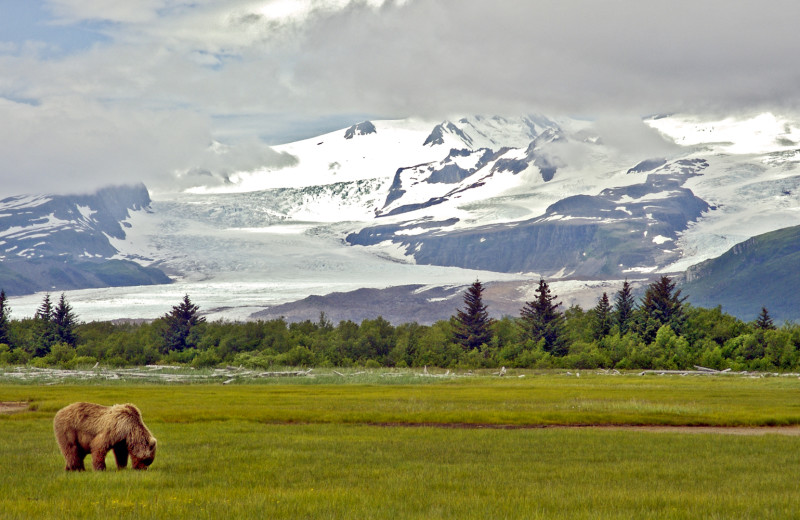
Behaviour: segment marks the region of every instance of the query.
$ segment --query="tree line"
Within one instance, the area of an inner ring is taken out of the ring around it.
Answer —
[[[628,281],[613,295],[603,294],[591,310],[573,306],[565,309],[545,280],[540,280],[533,300],[525,302],[518,315],[492,319],[483,298],[484,287],[478,280],[464,292],[464,304],[450,318],[427,326],[411,322],[394,326],[380,316],[357,323],[347,320],[334,324],[322,313],[317,320],[288,323],[283,319],[251,322],[206,321],[188,295],[159,319],[143,322],[80,322],[63,294],[55,304],[48,293],[33,318],[14,320],[4,292],[0,291],[0,365],[57,366],[67,368],[100,364],[115,366],[155,364],[184,364],[195,367],[230,365],[257,368],[280,366],[328,366],[480,368],[507,367],[530,368],[687,369],[697,365],[716,369],[785,371],[800,370],[800,326],[788,322],[777,328],[765,307],[754,322],[745,322],[716,308],[701,308],[688,305],[671,279],[663,276],[650,284],[637,302]]]

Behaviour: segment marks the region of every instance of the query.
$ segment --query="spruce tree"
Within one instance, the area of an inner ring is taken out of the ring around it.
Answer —
[[[617,294],[615,299],[614,316],[616,322],[622,335],[626,334],[630,328],[631,323],[634,315],[634,310],[635,304],[630,285],[626,278],[621,289]]]
[[[10,308],[8,304],[6,295],[3,289],[0,289],[0,344],[5,344],[11,347],[10,332]]]
[[[167,352],[174,350],[181,351],[190,346],[189,337],[191,331],[193,327],[206,321],[204,317],[200,317],[198,313],[199,307],[191,302],[187,293],[180,304],[172,307],[172,310],[163,317],[166,327],[162,332],[162,336],[164,341],[164,351]]]
[[[649,343],[653,341],[659,328],[664,325],[669,325],[675,333],[679,335],[683,332],[683,328],[686,318],[683,306],[684,298],[680,298],[681,291],[675,289],[675,283],[667,275],[662,277],[648,286],[640,308],[641,315],[639,325],[639,332],[644,340]]]
[[[599,300],[597,306],[592,310],[593,334],[596,339],[600,339],[609,334],[612,325],[613,317],[608,295],[604,292]]]
[[[75,332],[75,328],[77,325],[77,318],[70,305],[66,300],[65,294],[62,293],[58,303],[52,315],[52,320],[54,324],[56,340],[69,345],[75,347],[77,342],[77,338]]]
[[[762,306],[761,311],[755,323],[755,327],[760,330],[772,330],[776,328],[773,321],[768,312],[767,308]]]
[[[52,302],[48,292],[34,315],[35,325],[35,338],[33,355],[36,357],[42,357],[46,355],[50,352],[52,346],[57,340],[55,325],[53,318],[54,312]]]
[[[487,307],[482,300],[482,295],[484,288],[480,282],[476,280],[465,292],[464,299],[465,309],[457,311],[454,339],[465,350],[473,350],[484,344],[488,344],[492,337],[491,325],[492,321],[489,317]]]
[[[558,356],[567,355],[566,339],[564,333],[564,325],[565,321],[563,315],[557,308],[562,304],[555,301],[557,297],[551,293],[548,284],[542,278],[536,291],[537,295],[535,300],[526,302],[521,311],[521,323],[525,337],[536,342],[544,339],[544,350]]]

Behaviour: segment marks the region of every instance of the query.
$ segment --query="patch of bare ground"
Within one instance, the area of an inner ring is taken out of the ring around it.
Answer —
[[[543,429],[626,431],[634,431],[652,433],[710,434],[718,434],[750,436],[772,434],[791,436],[800,436],[800,426],[700,426],[678,425],[513,425],[491,424],[461,423],[376,423],[375,426],[388,427],[421,427],[463,429]]]
[[[571,427],[567,426],[566,428],[590,428],[616,430],[630,431],[680,433],[695,434],[717,434],[740,435],[750,436],[757,435],[774,434],[790,436],[800,436],[800,426],[767,426],[761,427],[739,426],[677,426],[665,425],[621,426],[612,425],[608,426],[587,426]]]
[[[28,402],[6,402],[0,401],[0,414],[9,414],[21,412],[27,410],[28,406]]]

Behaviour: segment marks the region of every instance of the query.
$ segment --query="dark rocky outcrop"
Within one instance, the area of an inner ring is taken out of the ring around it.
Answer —
[[[378,133],[377,132],[376,128],[372,122],[368,121],[365,121],[360,123],[353,125],[346,130],[344,135],[345,139],[352,139],[358,135],[365,135]]]

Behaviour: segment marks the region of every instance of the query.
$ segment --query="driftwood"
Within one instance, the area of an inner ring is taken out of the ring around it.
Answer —
[[[288,371],[264,372],[257,374],[260,377],[281,377],[304,376],[308,376],[314,368],[310,368],[306,370]]]
[[[143,367],[123,368],[93,367],[89,369],[81,369],[73,370],[54,368],[22,367],[0,367],[0,381],[10,380],[35,381],[43,385],[52,385],[68,380],[143,381],[158,381],[168,383],[214,382],[225,385],[241,380],[275,377],[316,377],[310,373],[313,369],[261,372],[239,366],[196,371],[192,367],[161,365],[147,365]],[[697,365],[693,370],[647,370],[629,373],[633,375],[658,375],[740,377],[752,378],[775,377],[800,377],[800,373],[781,373],[740,371],[734,372],[730,369],[716,370]],[[457,378],[478,376],[471,371],[460,373],[449,370],[444,373],[434,373],[425,366],[422,372],[410,370],[378,374],[383,377],[410,375],[420,376],[428,378]],[[350,373],[333,370],[332,374],[341,377],[352,377],[370,373],[364,370]],[[619,376],[624,374],[615,369],[599,369],[594,374]],[[494,376],[512,375],[501,368],[501,372],[493,372]],[[566,375],[580,377],[578,373],[567,372]],[[331,375],[330,371],[320,375]],[[524,373],[516,377],[525,377]]]
[[[703,372],[717,373],[721,371],[711,368],[703,367],[698,365],[694,365],[695,370]]]
[[[696,367],[695,370],[657,370],[657,369],[641,371],[638,375],[656,374],[659,375],[679,375],[683,376],[692,375],[703,375],[705,376],[718,375],[731,372],[729,369],[722,371],[701,367]],[[738,372],[742,375],[746,375],[746,372]]]

